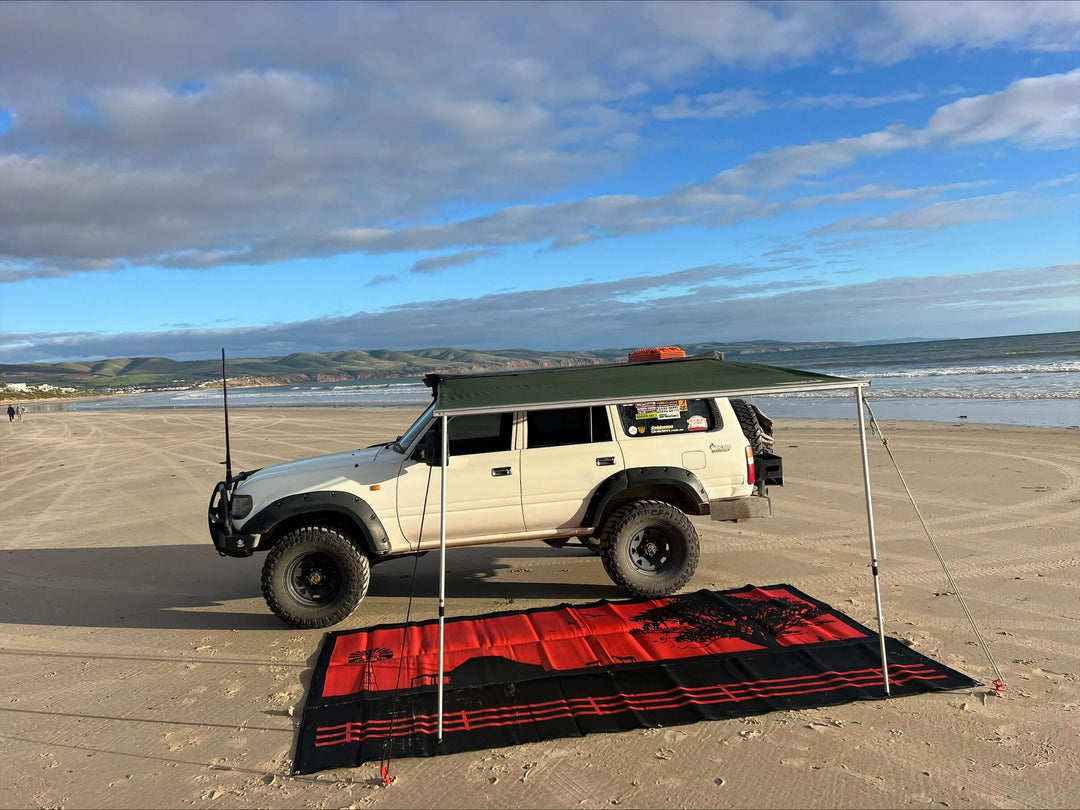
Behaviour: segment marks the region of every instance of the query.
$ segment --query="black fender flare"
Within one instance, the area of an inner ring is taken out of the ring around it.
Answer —
[[[348,492],[336,491],[316,491],[287,496],[277,500],[261,510],[243,524],[243,533],[265,535],[286,520],[309,513],[333,513],[341,516],[355,528],[365,550],[373,557],[387,556],[391,551],[391,543],[385,528],[373,509],[363,499]]]
[[[674,488],[696,507],[696,514],[707,514],[709,507],[708,495],[704,486],[693,472],[679,467],[656,466],[629,468],[615,473],[601,483],[594,493],[586,510],[583,525],[599,528],[600,523],[608,514],[610,505],[622,492],[643,487],[661,487]]]

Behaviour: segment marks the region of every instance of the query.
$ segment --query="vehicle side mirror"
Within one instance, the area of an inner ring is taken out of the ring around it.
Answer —
[[[418,445],[416,451],[414,451],[413,458],[420,462],[425,463],[431,466],[441,466],[441,436],[437,428],[433,428],[427,432]]]

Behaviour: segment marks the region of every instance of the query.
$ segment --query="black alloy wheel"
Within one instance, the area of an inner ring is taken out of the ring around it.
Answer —
[[[651,526],[643,529],[631,537],[627,545],[627,554],[630,563],[636,571],[647,576],[656,576],[662,574],[675,564],[677,557],[673,547],[680,542],[680,538],[672,536],[661,527]]]
[[[320,606],[333,602],[341,592],[345,579],[344,572],[333,557],[321,552],[314,552],[296,558],[290,565],[285,577],[285,583],[291,597],[300,603],[312,606]]]

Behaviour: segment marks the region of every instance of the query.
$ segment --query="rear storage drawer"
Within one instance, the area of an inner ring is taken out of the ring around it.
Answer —
[[[754,455],[755,473],[756,481],[766,486],[783,486],[783,476],[782,457],[773,454],[763,453]]]

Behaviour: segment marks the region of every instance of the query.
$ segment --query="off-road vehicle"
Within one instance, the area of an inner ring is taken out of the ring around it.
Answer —
[[[442,475],[446,471],[446,547],[456,547],[539,539],[559,549],[575,539],[600,557],[608,576],[626,593],[644,598],[673,594],[691,579],[699,560],[699,539],[689,515],[709,515],[719,521],[770,515],[767,484],[783,484],[780,458],[772,454],[771,421],[744,400],[719,397],[666,399],[625,397],[609,404],[580,404],[580,399],[448,417],[448,465],[443,468],[441,425],[433,403],[404,434],[384,444],[242,472],[216,486],[209,505],[209,528],[215,546],[223,556],[246,557],[257,551],[269,552],[262,570],[262,591],[271,610],[288,624],[303,628],[328,627],[348,617],[366,596],[371,564],[439,548]],[[482,388],[487,377],[506,383],[506,375],[432,375],[424,379],[433,388],[467,376]],[[516,372],[521,381],[536,380],[528,375],[557,375],[562,369]]]

